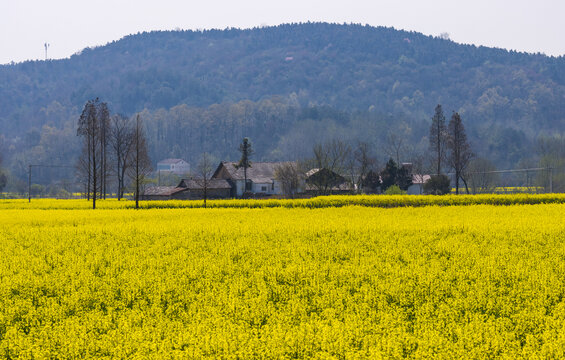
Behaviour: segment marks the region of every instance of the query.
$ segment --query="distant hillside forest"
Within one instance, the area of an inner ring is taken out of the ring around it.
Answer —
[[[400,160],[408,162],[428,150],[428,132],[435,105],[442,104],[448,119],[455,110],[462,116],[473,149],[477,156],[488,158],[498,169],[539,164],[539,141],[565,132],[565,59],[455,43],[446,39],[381,27],[319,23],[303,23],[243,30],[235,29],[198,31],[165,31],[135,34],[100,47],[86,49],[65,60],[34,61],[0,66],[0,155],[14,178],[25,179],[28,164],[75,164],[80,148],[76,133],[77,120],[86,101],[99,97],[108,104],[112,112],[130,116],[139,112],[146,124],[151,156],[154,162],[167,157],[180,157],[194,163],[205,150],[223,160],[237,160],[237,146],[245,135],[254,142],[256,160],[292,160],[310,156],[313,143],[335,138],[350,142],[367,141],[378,160],[386,161],[393,147],[401,143]],[[57,174],[45,175],[44,181],[55,181],[56,177],[71,176],[73,169],[60,169]]]

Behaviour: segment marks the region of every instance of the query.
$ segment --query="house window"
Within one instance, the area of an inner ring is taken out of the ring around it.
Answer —
[[[261,189],[262,192],[266,192],[267,190],[267,186],[262,186]]]

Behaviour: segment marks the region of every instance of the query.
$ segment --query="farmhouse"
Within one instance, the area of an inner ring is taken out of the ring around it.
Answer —
[[[168,172],[172,173],[176,175],[182,175],[186,174],[190,171],[190,167],[189,163],[182,159],[165,159],[157,162],[157,172]]]
[[[306,193],[313,194],[329,194],[350,193],[355,190],[347,179],[343,176],[331,170],[324,168],[315,168],[306,172]]]
[[[418,174],[412,174],[412,185],[409,186],[407,190],[407,194],[412,195],[418,195],[423,194],[423,186],[427,180],[428,181],[431,178],[430,175]]]
[[[284,163],[276,162],[254,162],[247,169],[247,183],[245,187],[245,183],[244,169],[242,167],[236,168],[237,162],[221,162],[212,177],[212,179],[221,179],[226,180],[232,184],[232,197],[241,197],[246,192],[261,196],[278,195],[282,194],[282,187],[280,181],[274,178],[277,167]]]

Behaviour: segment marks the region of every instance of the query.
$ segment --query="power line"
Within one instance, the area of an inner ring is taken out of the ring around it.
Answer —
[[[548,170],[552,170],[552,168],[526,168],[524,169],[501,170],[485,171],[469,172],[465,173],[470,175],[474,174],[479,174],[500,173],[507,173],[520,172],[537,171]],[[448,173],[451,174],[455,174],[453,173]]]
[[[552,167],[539,167],[537,168],[524,168],[520,169],[500,170],[482,171],[470,172],[466,172],[465,175],[477,175],[494,174],[517,173],[525,173],[529,176],[529,172],[544,171],[548,171],[549,191],[551,194],[553,191],[553,181],[552,177],[554,168]],[[449,173],[447,174],[452,176],[456,173]]]

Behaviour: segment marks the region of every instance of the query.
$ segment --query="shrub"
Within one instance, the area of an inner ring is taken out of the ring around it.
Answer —
[[[386,195],[403,195],[407,194],[407,192],[403,190],[397,185],[390,185],[384,193]]]
[[[425,182],[423,188],[425,194],[438,195],[444,195],[449,193],[451,189],[449,177],[445,175],[441,174],[442,175],[432,175],[430,179]]]

